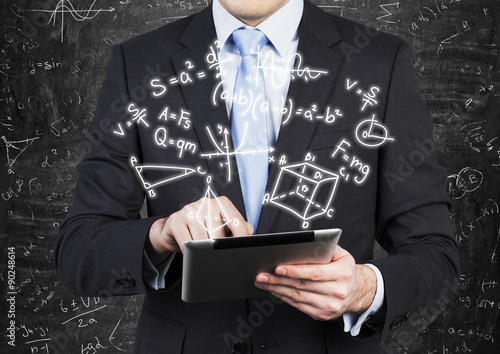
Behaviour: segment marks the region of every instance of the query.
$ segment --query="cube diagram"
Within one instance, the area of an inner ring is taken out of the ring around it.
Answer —
[[[307,162],[282,167],[270,198],[270,202],[292,213],[302,219],[304,222],[324,214],[330,215],[330,206],[335,194],[339,178],[337,174],[327,171]]]

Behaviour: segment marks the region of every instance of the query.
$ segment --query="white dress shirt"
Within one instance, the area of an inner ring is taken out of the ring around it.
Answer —
[[[263,68],[266,94],[266,99],[269,105],[268,133],[268,141],[272,146],[276,142],[280,129],[282,117],[282,112],[290,83],[292,70],[297,51],[298,44],[299,26],[303,11],[303,0],[291,0],[271,16],[255,27],[266,35],[269,41],[260,52],[260,63]],[[240,27],[253,28],[245,24],[225,10],[218,0],[214,0],[212,4],[214,22],[218,41],[218,58],[221,71],[222,86],[225,93],[224,97],[232,97],[237,74],[241,60],[239,52],[231,37],[232,32]],[[382,307],[384,298],[384,288],[382,275],[375,265],[366,264],[375,271],[377,279],[377,286],[375,298],[371,306],[363,314],[355,314],[347,313],[343,315],[344,325],[344,330],[354,336],[359,334],[361,327],[368,317],[376,312]],[[143,264],[143,276],[146,282],[154,289],[161,289],[165,287],[164,278],[176,253],[169,256],[162,264],[155,268],[144,251]],[[231,118],[232,99],[226,99],[227,116]]]

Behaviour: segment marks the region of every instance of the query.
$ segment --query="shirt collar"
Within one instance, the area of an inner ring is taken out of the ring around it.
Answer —
[[[255,27],[260,30],[265,34],[281,56],[285,56],[291,43],[298,34],[298,28],[303,12],[303,0],[289,0],[286,4],[275,13]],[[252,28],[246,25],[227,11],[220,3],[219,0],[214,0],[212,6],[213,12],[214,24],[216,29],[217,37],[220,47],[224,46],[234,30],[241,27]]]

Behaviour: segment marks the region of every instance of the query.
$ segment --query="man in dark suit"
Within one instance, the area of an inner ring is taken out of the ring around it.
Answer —
[[[432,137],[432,123],[416,85],[410,46],[400,39],[326,13],[307,0],[243,1],[219,0],[201,12],[114,47],[91,130],[103,134],[101,143],[90,147],[78,168],[80,177],[75,190],[75,199],[54,246],[59,275],[71,292],[87,295],[147,293],[137,331],[136,352],[144,353],[379,353],[390,330],[405,322],[415,310],[440,297],[444,282],[455,283],[458,272],[458,253],[450,227],[444,169],[437,164]],[[330,264],[277,267],[275,274],[258,274],[255,285],[272,293],[273,297],[195,304],[182,303],[180,296],[183,242],[193,239],[260,233],[340,227],[344,234]],[[249,215],[244,183],[247,178],[235,151],[232,111],[239,97],[234,87],[242,52],[233,33],[241,26],[264,33],[268,41],[259,54],[265,78],[267,130],[264,138],[271,148],[266,150],[269,166],[266,190],[255,226],[245,221]],[[389,252],[386,258],[372,259],[375,239]],[[148,218],[140,218],[139,213],[147,191]],[[209,212],[216,225],[201,222],[198,216]],[[281,78],[280,85],[270,86],[276,77]],[[202,198],[205,191],[215,198]]]

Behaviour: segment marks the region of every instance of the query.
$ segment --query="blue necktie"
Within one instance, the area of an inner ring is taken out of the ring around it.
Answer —
[[[263,72],[258,63],[258,52],[269,40],[262,31],[242,28],[235,30],[232,34],[233,40],[240,52],[242,58],[235,84],[231,118],[231,132],[235,149],[238,169],[248,222],[252,224],[256,231],[268,176],[267,112],[261,108],[266,101]]]

